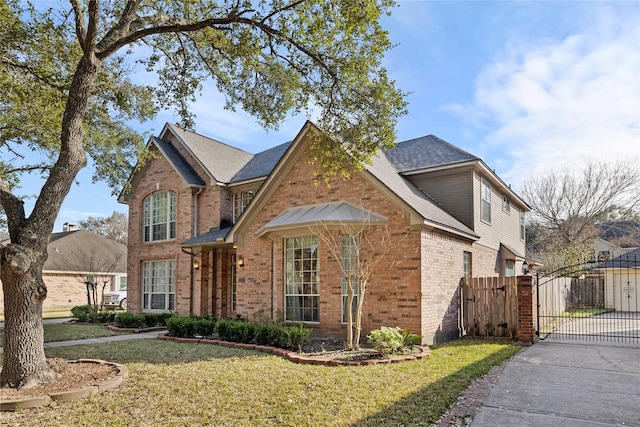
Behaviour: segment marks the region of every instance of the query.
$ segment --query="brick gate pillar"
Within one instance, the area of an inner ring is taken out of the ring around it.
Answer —
[[[534,342],[535,333],[534,326],[534,314],[533,287],[533,278],[531,275],[517,276],[517,296],[518,314],[517,337],[519,342],[530,344]]]

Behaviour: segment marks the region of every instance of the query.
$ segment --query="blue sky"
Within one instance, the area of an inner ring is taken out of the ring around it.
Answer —
[[[578,168],[588,160],[640,159],[640,1],[399,1],[396,10],[382,21],[396,47],[385,56],[385,67],[401,89],[410,92],[408,114],[400,120],[397,130],[398,141],[433,134],[481,158],[516,190],[526,178],[556,168]],[[302,116],[289,118],[276,132],[265,133],[246,113],[222,110],[223,98],[207,84],[201,98],[192,106],[197,115],[196,131],[250,152],[258,152],[293,138],[307,118]],[[105,184],[92,184],[89,170],[83,170],[62,207],[54,231],[61,231],[63,222],[76,222],[91,216],[108,216],[114,211],[128,212],[126,205],[120,205]],[[138,125],[141,131],[159,132],[165,122],[177,121],[172,111],[163,111],[154,121]],[[37,183],[25,180],[23,191],[33,190]],[[151,77],[140,74],[141,81]]]

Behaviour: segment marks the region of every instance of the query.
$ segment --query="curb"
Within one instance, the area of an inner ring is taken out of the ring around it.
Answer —
[[[69,361],[69,363],[83,363],[104,364],[112,366],[118,370],[115,377],[97,383],[96,385],[84,386],[80,388],[54,393],[48,395],[34,396],[20,399],[0,401],[0,411],[8,411],[36,407],[46,405],[53,401],[68,402],[81,399],[93,394],[101,393],[119,387],[128,376],[129,372],[127,367],[121,364],[94,359],[81,359],[74,361]]]
[[[397,363],[422,359],[430,355],[430,349],[426,346],[420,346],[420,353],[390,358],[372,359],[356,361],[334,360],[323,359],[311,356],[307,356],[288,350],[276,347],[260,345],[208,339],[175,337],[164,334],[158,334],[158,339],[183,343],[218,345],[220,346],[265,352],[282,357],[294,363],[305,364],[328,366],[365,366],[389,363]]]

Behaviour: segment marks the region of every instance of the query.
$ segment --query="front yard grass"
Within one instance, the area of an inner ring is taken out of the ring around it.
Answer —
[[[105,337],[123,334],[120,332],[114,332],[101,325],[93,324],[84,325],[64,324],[44,324],[44,342],[50,342],[69,341],[74,340]],[[1,346],[3,334],[3,329],[0,327],[0,346]]]
[[[97,358],[126,364],[130,373],[128,380],[116,390],[71,403],[55,403],[51,406],[0,414],[0,424],[8,426],[46,425],[51,426],[85,425],[100,426],[124,425],[171,426],[209,425],[222,426],[426,426],[434,424],[454,404],[458,396],[472,381],[517,352],[519,348],[508,341],[495,340],[463,339],[432,347],[430,356],[422,360],[390,364],[352,367],[300,365],[270,354],[212,345],[178,343],[164,340],[138,340],[46,349],[47,357],[78,358]]]

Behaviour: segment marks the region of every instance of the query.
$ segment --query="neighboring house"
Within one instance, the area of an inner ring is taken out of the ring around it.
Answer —
[[[127,256],[127,246],[85,230],[75,230],[69,224],[65,224],[65,231],[52,234],[47,247],[48,257],[43,267],[43,279],[47,287],[47,297],[43,304],[43,310],[69,309],[74,306],[87,304],[87,288],[85,282],[99,283],[98,289],[107,291],[127,288],[126,262]],[[0,287],[0,307],[4,311],[4,296]],[[6,234],[1,244],[6,244],[10,242],[9,238]],[[98,302],[102,301],[100,296]]]
[[[605,307],[612,308],[617,311],[626,312],[638,312],[640,308],[640,247],[600,264],[596,268],[600,271],[604,271],[605,281]]]
[[[365,169],[348,180],[333,178],[330,185],[313,183],[314,165],[308,142],[317,128],[307,121],[294,140],[254,155],[169,124],[149,142],[149,149],[156,155],[130,177],[130,192],[121,194],[120,201],[129,205],[128,310],[134,312],[175,311],[179,313],[251,318],[256,311],[315,328],[318,334],[345,336],[346,290],[339,263],[348,262],[348,247],[338,260],[317,235],[323,232],[339,233],[347,225],[362,225],[372,237],[375,230],[384,230],[388,238],[383,261],[376,265],[364,302],[363,333],[384,326],[398,326],[422,335],[425,344],[459,335],[460,280],[465,276],[513,276],[521,273],[525,250],[524,215],[530,208],[482,160],[432,135],[399,143],[394,149],[379,153]]]
[[[595,245],[595,253],[597,261],[604,261],[618,257],[635,249],[640,246],[640,223],[632,220],[626,220],[624,221],[619,221],[603,223],[598,225],[599,236],[596,240]]]

